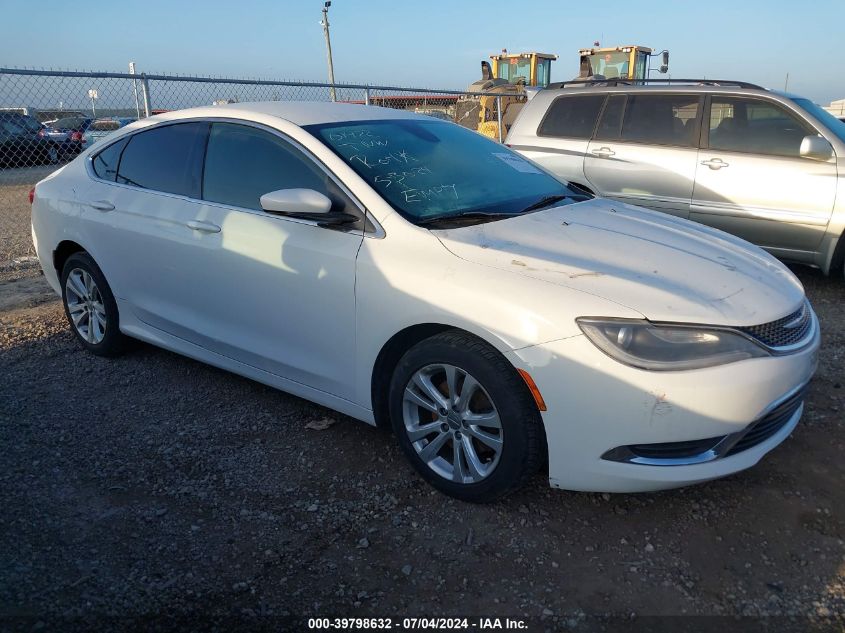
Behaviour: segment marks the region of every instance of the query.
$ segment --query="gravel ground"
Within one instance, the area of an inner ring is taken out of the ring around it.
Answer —
[[[657,494],[607,495],[552,491],[540,475],[526,489],[492,506],[467,505],[435,493],[414,474],[389,435],[287,394],[143,344],[115,361],[82,353],[69,332],[59,304],[30,260],[27,185],[0,189],[0,349],[0,504],[7,509],[0,516],[0,628],[25,630],[134,629],[144,627],[305,629],[284,616],[386,617],[448,615],[528,617],[538,630],[586,630],[617,622],[652,622],[648,616],[685,615],[756,616],[748,619],[706,620],[721,629],[770,623],[774,630],[845,629],[845,426],[845,307],[845,282],[796,267],[820,317],[824,335],[819,371],[811,386],[804,419],[791,438],[750,471],[700,486]],[[608,614],[622,620],[594,620]]]

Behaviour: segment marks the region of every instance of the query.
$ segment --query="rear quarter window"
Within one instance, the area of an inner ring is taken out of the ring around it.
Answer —
[[[537,132],[538,136],[580,139],[589,139],[592,135],[600,111],[606,95],[568,95],[555,99],[541,122]]]
[[[110,145],[93,157],[92,162],[93,169],[98,178],[113,182],[116,180],[117,171],[121,155],[127,143],[128,138],[123,139]]]

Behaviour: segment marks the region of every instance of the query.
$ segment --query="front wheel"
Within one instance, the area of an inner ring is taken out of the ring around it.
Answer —
[[[541,418],[530,393],[513,366],[494,348],[474,336],[456,331],[447,331],[420,342],[404,355],[394,371],[389,394],[391,422],[401,448],[417,471],[436,488],[449,495],[469,502],[490,502],[518,488],[538,469],[544,457],[545,443]]]

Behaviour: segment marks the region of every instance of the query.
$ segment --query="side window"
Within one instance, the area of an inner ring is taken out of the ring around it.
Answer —
[[[116,178],[118,166],[121,154],[128,141],[127,137],[107,147],[96,155],[92,160],[92,166],[97,176],[101,179],[114,182]]]
[[[664,145],[689,146],[696,144],[695,134],[699,105],[699,97],[695,95],[638,95],[628,95],[622,129],[621,139],[636,142]]]
[[[816,134],[809,126],[782,108],[774,104],[759,100],[713,96],[711,100],[709,123],[709,145],[711,149],[773,155],[798,157],[801,143],[805,135]]]
[[[138,133],[130,137],[121,157],[116,182],[158,191],[199,198],[202,166],[202,156],[208,127],[208,123],[192,122],[164,126]]]
[[[612,95],[608,99],[596,132],[595,138],[601,140],[615,140],[619,138],[621,130],[622,118],[625,105],[625,95]]]
[[[538,135],[543,136],[558,137],[578,139],[589,139],[592,135],[598,114],[605,99],[604,95],[580,95],[560,97],[553,102],[540,125],[538,131]]]
[[[228,205],[260,210],[260,195],[277,190],[291,188],[304,188],[317,190],[333,199],[327,176],[296,149],[278,137],[268,132],[245,125],[225,123],[214,123],[211,128],[206,155],[203,182],[203,199]]]

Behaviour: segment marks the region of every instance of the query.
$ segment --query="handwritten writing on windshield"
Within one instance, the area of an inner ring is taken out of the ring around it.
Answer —
[[[404,195],[405,201],[409,203],[434,200],[453,199],[459,198],[455,183],[447,185],[445,184],[419,190],[411,188],[403,190],[401,193]]]
[[[372,175],[374,184],[384,189],[394,188],[406,203],[416,203],[460,198],[455,183],[444,183],[432,177],[436,173],[428,166],[420,163],[419,159],[403,148],[391,148],[389,140],[364,127],[364,129],[332,130],[327,136],[347,158],[350,163]]]

